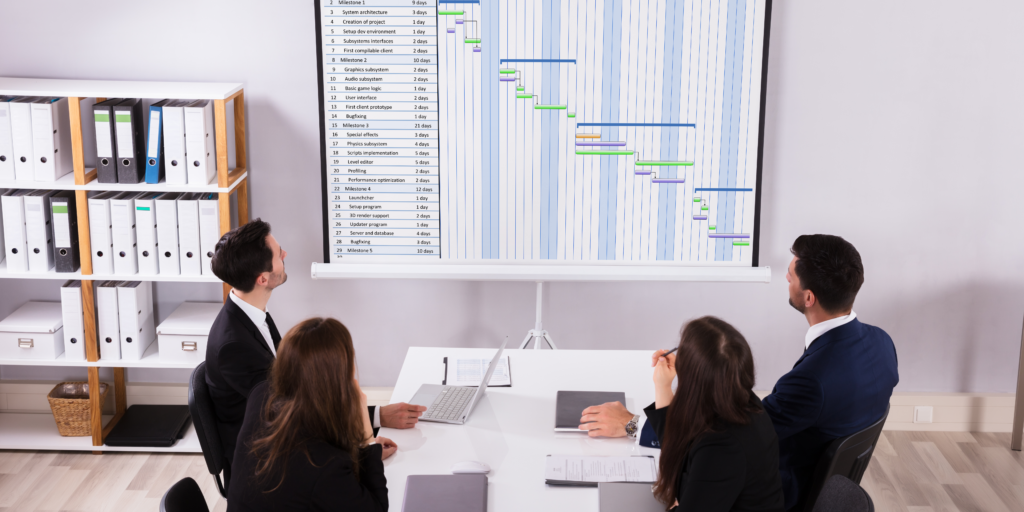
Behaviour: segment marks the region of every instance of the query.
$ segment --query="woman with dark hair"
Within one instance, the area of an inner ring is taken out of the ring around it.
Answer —
[[[331,318],[311,318],[293,327],[282,340],[267,381],[255,387],[249,397],[232,468],[234,472],[229,490],[228,511],[298,511],[317,510],[388,511],[388,494],[382,460],[395,452],[397,446],[387,438],[374,438],[364,395],[355,378],[355,356],[350,333],[339,321]]]
[[[754,366],[749,346],[741,334],[728,323],[714,317],[707,316],[691,321],[683,328],[677,352],[666,356],[662,350],[654,354],[655,403],[644,410],[661,443],[660,469],[654,492],[659,501],[680,511],[783,511],[784,502],[779,471],[778,440],[770,420],[752,389],[754,382]],[[677,375],[678,383],[675,394],[670,386]]]

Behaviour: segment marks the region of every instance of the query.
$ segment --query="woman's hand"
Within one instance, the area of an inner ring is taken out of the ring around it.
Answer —
[[[660,350],[655,352],[651,359],[654,364],[654,370],[653,379],[655,386],[655,407],[660,409],[666,407],[671,403],[673,396],[671,385],[676,376],[675,363],[676,353],[664,355],[665,350]]]
[[[375,440],[376,443],[382,446],[382,460],[386,459],[393,455],[397,450],[397,444],[389,438],[378,436]]]
[[[366,444],[373,440],[373,431],[372,422],[369,416],[367,405],[368,397],[362,390],[359,385],[358,380],[354,380],[355,384],[360,396],[360,413],[362,417],[365,436],[364,444]]]

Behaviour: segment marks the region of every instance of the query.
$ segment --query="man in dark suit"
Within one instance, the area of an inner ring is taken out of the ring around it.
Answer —
[[[893,389],[898,382],[897,357],[893,341],[882,329],[860,322],[852,309],[855,298],[863,282],[863,267],[859,253],[850,243],[839,237],[828,235],[804,235],[797,238],[791,249],[793,256],[787,274],[791,306],[805,315],[810,327],[805,337],[805,351],[791,371],[779,379],[771,394],[764,398],[763,403],[779,438],[780,468],[787,511],[800,506],[819,459],[826,447],[834,440],[862,430],[879,420],[886,411]]]
[[[270,225],[258,218],[225,234],[216,246],[211,265],[214,275],[233,287],[210,331],[206,355],[206,379],[217,415],[218,430],[224,450],[225,487],[230,479],[230,468],[250,392],[258,384],[264,381],[276,355],[282,336],[266,308],[273,290],[287,281],[284,260],[287,255],[270,232]],[[393,428],[413,428],[426,407],[400,403],[377,408],[371,405],[369,413],[375,430],[381,426]]]

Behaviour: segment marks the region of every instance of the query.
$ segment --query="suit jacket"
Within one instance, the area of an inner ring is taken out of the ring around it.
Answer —
[[[683,463],[683,471],[680,477],[678,499],[680,511],[723,512],[782,512],[784,499],[779,472],[779,450],[777,438],[770,419],[761,408],[761,401],[751,392],[751,402],[757,404],[759,411],[750,415],[750,423],[742,425],[721,422],[713,432],[703,434],[694,441]],[[663,439],[667,408],[658,409],[652,404],[644,410],[659,439]]]
[[[264,480],[257,479],[255,472],[257,460],[250,451],[251,443],[263,423],[261,416],[269,385],[264,382],[252,389],[239,439],[239,446],[232,465],[234,474],[228,497],[228,511],[264,512],[283,511],[341,510],[361,512],[384,512],[388,510],[388,498],[387,483],[381,458],[382,447],[374,444],[359,451],[359,474],[355,474],[350,453],[318,439],[305,439],[305,450],[298,450],[288,456],[282,467],[273,472]],[[280,481],[280,469],[284,469],[284,481]]]
[[[882,329],[855,320],[828,331],[813,342],[789,373],[780,378],[772,392],[763,402],[778,435],[780,446],[780,465],[787,510],[799,505],[823,451],[833,440],[850,435],[864,429],[881,418],[887,408],[894,387],[898,382],[897,357],[893,341]]]

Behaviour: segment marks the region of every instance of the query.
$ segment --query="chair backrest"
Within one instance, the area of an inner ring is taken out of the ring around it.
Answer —
[[[225,488],[220,479],[220,474],[223,469],[223,450],[217,427],[217,422],[206,379],[205,361],[200,363],[193,371],[189,381],[188,396],[188,404],[192,419],[209,472],[214,476],[222,496],[227,497]]]
[[[874,512],[873,502],[864,489],[843,475],[832,475],[825,484],[814,505],[812,512]]]
[[[210,512],[204,496],[196,481],[190,477],[186,477],[173,485],[163,496],[160,503],[160,512]]]
[[[843,475],[854,483],[859,484],[873,453],[874,448],[880,435],[889,411],[888,405],[882,417],[870,426],[849,436],[834,440],[827,448],[820,459],[811,483],[802,501],[803,505],[802,510],[811,511],[826,481],[834,475]]]

